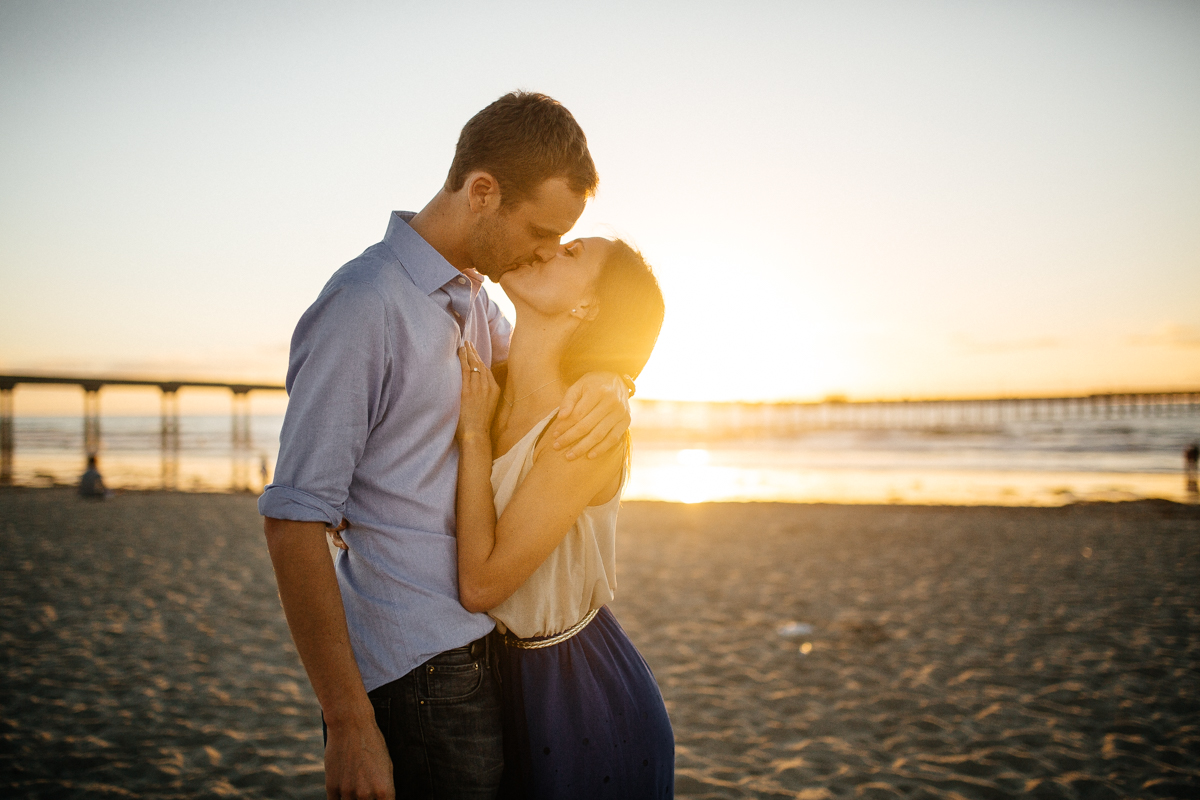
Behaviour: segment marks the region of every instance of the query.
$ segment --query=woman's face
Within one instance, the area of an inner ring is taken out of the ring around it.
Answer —
[[[546,261],[523,266],[505,273],[500,280],[500,285],[515,305],[528,307],[545,316],[555,316],[576,311],[576,316],[584,316],[595,304],[593,292],[604,260],[612,244],[609,240],[597,237],[576,240],[560,246],[554,257]]]

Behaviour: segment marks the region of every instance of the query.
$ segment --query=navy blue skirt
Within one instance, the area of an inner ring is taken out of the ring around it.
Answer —
[[[538,800],[624,798],[629,800],[673,798],[674,738],[663,700],[649,667],[606,606],[581,632],[560,644],[538,649],[524,649],[502,644],[497,647],[505,715],[504,724],[505,770],[503,797]]]

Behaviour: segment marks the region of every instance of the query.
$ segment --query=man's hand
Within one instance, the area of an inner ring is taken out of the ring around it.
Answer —
[[[551,432],[556,450],[570,448],[565,457],[571,461],[583,452],[593,459],[617,446],[628,429],[631,421],[627,388],[620,377],[612,373],[588,373],[571,386],[564,396],[559,413]]]
[[[350,725],[329,724],[325,756],[326,791],[328,800],[394,800],[393,766],[383,737],[373,718]]]
[[[352,798],[393,799],[392,767],[384,740],[375,722],[375,716],[353,654],[339,587],[326,541],[325,523],[265,518],[264,531],[275,574],[279,595],[295,645],[323,712],[329,732],[325,758],[327,797],[332,798]]]

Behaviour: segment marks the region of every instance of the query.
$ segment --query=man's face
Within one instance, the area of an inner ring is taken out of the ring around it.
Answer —
[[[527,200],[516,204],[504,203],[499,209],[481,215],[471,236],[470,255],[473,267],[496,282],[504,273],[523,265],[551,259],[557,253],[561,239],[575,224],[584,209],[586,199],[572,191],[563,178],[551,178],[543,182]]]

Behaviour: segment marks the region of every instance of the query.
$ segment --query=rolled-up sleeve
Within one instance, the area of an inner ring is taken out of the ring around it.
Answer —
[[[303,315],[292,338],[287,381],[289,400],[280,437],[280,449],[273,483],[267,486],[257,505],[262,516],[299,521],[319,521],[335,526],[343,520],[350,482],[366,445],[367,435],[380,416],[390,366],[386,307],[377,289],[369,283],[351,282],[342,284],[331,283]]]

